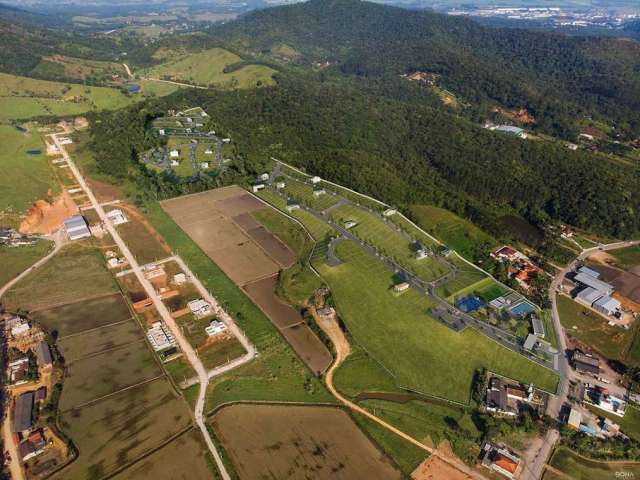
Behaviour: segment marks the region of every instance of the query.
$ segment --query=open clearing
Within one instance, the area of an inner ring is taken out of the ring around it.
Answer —
[[[2,267],[0,270],[0,286],[4,285],[47,254],[52,248],[53,244],[49,241],[40,240],[35,245],[15,247],[0,246],[0,264]]]
[[[470,328],[457,333],[429,317],[427,311],[432,306],[427,298],[410,289],[398,298],[389,290],[393,283],[392,274],[377,260],[371,257],[351,241],[338,243],[338,254],[345,263],[335,267],[329,267],[323,262],[317,262],[316,266],[331,288],[339,312],[356,343],[363,347],[394,376],[396,385],[406,387],[418,392],[433,394],[464,403],[469,401],[470,387],[474,371],[481,367],[500,374],[526,382],[532,382],[540,388],[554,392],[557,385],[557,374],[501,346]]]
[[[64,412],[74,407],[115,392],[122,389],[159,376],[162,372],[151,352],[144,341],[133,343],[76,361],[67,366],[65,375],[64,386],[59,406],[60,411]]]
[[[628,269],[632,268],[636,266],[640,266],[640,245],[634,245],[636,246],[626,247],[626,248],[608,251],[607,253],[612,256],[617,260],[619,266],[624,269]]]
[[[33,315],[35,320],[42,324],[45,328],[51,331],[57,331],[59,336],[63,337],[125,320],[131,317],[130,311],[121,294],[106,294],[108,295],[79,302],[71,303],[49,309],[36,311]]]
[[[609,326],[606,320],[599,314],[583,306],[563,295],[558,295],[558,309],[561,322],[567,334],[594,349],[609,359],[625,362],[630,359],[636,362],[640,360],[635,358],[631,359],[627,358],[636,328],[627,330],[614,326]]]
[[[132,319],[106,327],[94,329],[81,334],[58,338],[57,343],[58,348],[65,360],[67,364],[88,356],[102,352],[142,339],[142,334],[138,324]]]
[[[141,72],[141,76],[157,79],[164,79],[206,86],[214,86],[224,88],[249,88],[264,85],[274,85],[273,75],[276,71],[266,66],[248,64],[225,74],[225,68],[243,61],[240,57],[222,48],[214,48],[200,52],[177,56],[159,65],[150,68]]]
[[[199,431],[192,429],[172,441],[168,444],[114,477],[113,480],[200,480],[214,477],[213,471],[217,471],[213,465],[213,459],[208,459],[210,455],[203,442]]]
[[[9,309],[14,309],[32,310],[49,308],[112,292],[117,292],[117,286],[112,276],[106,269],[104,259],[99,250],[77,244],[67,246],[43,266],[28,275],[11,289],[7,293],[3,300]]]
[[[94,404],[64,413],[60,418],[60,424],[62,428],[79,448],[80,454],[74,462],[53,477],[57,480],[85,480],[89,478],[100,478],[162,443],[177,433],[188,427],[190,423],[190,416],[186,404],[183,399],[177,396],[168,383],[163,378],[120,393]]]
[[[20,216],[28,210],[36,200],[47,198],[49,191],[55,192],[59,190],[45,156],[45,146],[39,133],[29,126],[21,127],[27,131],[21,131],[11,125],[0,125],[0,143],[2,147],[0,154],[0,166],[3,172],[0,182],[0,221],[4,226],[10,222],[14,226],[18,226]],[[33,150],[32,154],[26,153]],[[34,153],[38,150],[42,153]]]
[[[411,205],[410,211],[416,222],[419,226],[436,237],[440,239],[451,248],[468,258],[473,258],[474,254],[480,251],[484,252],[488,251],[491,247],[497,244],[496,240],[469,221],[462,218],[447,210],[433,206],[425,205]]]
[[[296,256],[286,245],[262,226],[257,227],[244,215],[269,208],[257,199],[238,187],[232,186],[162,202],[162,207],[176,222],[225,273],[253,299],[290,342],[293,348],[313,372],[323,372],[331,362],[331,354],[305,323],[293,330],[287,331],[281,329],[303,321],[298,312],[281,302],[275,295],[276,276],[279,271],[293,266]],[[254,228],[245,230],[241,226]],[[249,233],[260,231],[259,235]]]
[[[295,478],[333,479],[337,478],[354,479],[388,479],[401,478],[401,474],[395,467],[357,427],[348,415],[340,409],[329,407],[285,406],[277,405],[239,405],[222,408],[211,420],[214,430],[230,457],[241,479],[272,478],[282,479]]]
[[[568,449],[560,446],[555,452],[551,458],[550,465],[574,478],[576,480],[590,480],[595,479],[604,480],[624,478],[637,478],[640,474],[640,463],[606,462],[589,460],[578,455]]]

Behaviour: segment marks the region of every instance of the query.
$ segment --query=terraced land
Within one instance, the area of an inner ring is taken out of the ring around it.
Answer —
[[[339,242],[337,253],[345,263],[332,268],[317,261],[316,267],[331,288],[340,315],[357,344],[363,348],[388,372],[394,377],[394,384],[416,391],[439,396],[466,404],[469,400],[470,386],[475,369],[483,367],[511,378],[534,384],[546,390],[554,392],[557,384],[557,374],[497,344],[471,329],[456,333],[433,319],[427,313],[432,306],[428,298],[410,290],[398,297],[391,293],[390,288],[394,283],[392,275],[381,262],[371,257],[351,241]],[[424,375],[424,365],[429,365],[429,375]]]
[[[330,193],[325,193],[318,195],[314,195],[314,189],[311,185],[293,180],[288,180],[284,189],[284,193],[290,198],[304,204],[313,209],[319,211],[323,211],[334,205],[339,201],[340,198]]]
[[[263,85],[274,85],[273,75],[276,71],[266,66],[261,65],[249,64],[227,73],[225,69],[232,65],[242,62],[240,57],[222,48],[214,48],[197,53],[178,55],[157,66],[152,67],[141,72],[142,76],[154,79],[167,79],[204,86],[214,86],[224,88],[250,88]]]
[[[425,281],[432,281],[447,273],[448,269],[432,257],[416,259],[410,241],[389,223],[384,221],[376,215],[354,205],[343,205],[331,211],[330,216],[336,223],[343,224],[348,221],[354,221],[358,224],[349,230],[366,243],[376,247],[387,256],[392,258]]]

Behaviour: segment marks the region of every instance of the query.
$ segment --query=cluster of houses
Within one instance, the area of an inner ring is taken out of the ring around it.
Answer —
[[[576,407],[572,407],[567,418],[567,424],[569,428],[583,433],[589,436],[605,439],[611,438],[620,435],[620,426],[611,420],[604,417],[599,417],[588,410]]]
[[[14,247],[32,245],[36,243],[37,239],[31,236],[22,234],[13,229],[0,227],[0,246]]]
[[[6,366],[6,375],[8,391],[12,400],[11,425],[12,439],[15,443],[22,461],[27,461],[43,453],[49,444],[45,436],[52,435],[47,427],[38,426],[38,417],[39,409],[47,399],[48,387],[42,378],[51,378],[50,372],[53,368],[53,358],[51,350],[45,339],[44,333],[37,325],[33,325],[26,319],[19,316],[3,315],[9,360]]]
[[[530,385],[526,387],[518,383],[513,382],[498,376],[492,375],[489,379],[485,399],[485,407],[486,411],[498,416],[509,417],[516,417],[523,409],[532,410],[545,410],[547,399],[547,395]]]
[[[600,273],[586,266],[582,266],[574,273],[573,280],[578,286],[577,292],[574,297],[576,301],[608,317],[619,317],[621,314],[621,303],[613,297],[614,287],[610,284],[600,279]]]
[[[611,416],[624,417],[627,404],[624,400],[612,394],[607,388],[586,383],[588,384],[580,384],[577,394],[579,405],[573,405],[566,419],[568,427],[572,429],[594,437],[605,439],[621,435],[620,426],[609,418],[595,414],[589,407],[596,407]]]
[[[508,262],[507,272],[510,278],[514,278],[523,289],[528,290],[532,280],[543,273],[543,270],[537,266],[524,254],[508,246],[503,246],[490,254],[491,257],[500,262]]]

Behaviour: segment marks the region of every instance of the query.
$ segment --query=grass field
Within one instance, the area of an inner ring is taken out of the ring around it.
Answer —
[[[60,411],[64,412],[77,406],[123,389],[160,375],[161,371],[149,348],[143,341],[139,341],[76,361],[67,366],[64,381],[64,386],[59,406]]]
[[[222,48],[214,48],[205,51],[178,56],[141,72],[142,76],[159,79],[167,77],[179,82],[181,81],[198,85],[228,88],[250,88],[259,85],[274,85],[273,75],[276,71],[263,65],[246,65],[229,73],[225,73],[225,67],[239,63],[243,60],[236,55]]]
[[[290,179],[286,184],[284,192],[288,197],[308,206],[313,209],[318,211],[322,211],[334,205],[338,202],[340,197],[327,193],[317,196],[313,196],[314,188],[309,184],[298,182]]]
[[[2,269],[0,269],[0,286],[4,285],[48,253],[52,248],[52,243],[44,240],[39,240],[36,244],[28,246],[12,247],[0,246],[0,265],[2,265]]]
[[[410,211],[416,222],[419,226],[439,239],[450,247],[469,259],[473,258],[475,253],[479,250],[487,251],[497,244],[497,240],[480,229],[469,221],[462,218],[447,210],[433,206],[425,205],[411,205]]]
[[[442,285],[437,288],[437,292],[440,297],[445,298],[452,299],[470,287],[475,288],[474,285],[478,285],[482,286],[486,280],[487,276],[481,271],[468,264],[454,253],[447,257],[447,262],[456,266],[456,274],[453,279]]]
[[[131,318],[131,313],[123,297],[118,293],[108,295],[67,304],[39,311],[31,315],[49,331],[56,331],[61,338],[88,330],[123,321]]]
[[[613,480],[621,478],[635,478],[640,476],[640,463],[626,463],[597,461],[587,459],[564,447],[558,447],[551,458],[550,465],[567,474],[576,480],[590,480],[594,479],[605,480]]]
[[[168,444],[115,476],[112,480],[197,480],[211,478],[216,478],[217,472],[212,458],[203,442],[200,432],[194,428],[173,440]]]
[[[354,221],[358,224],[349,230],[362,240],[376,247],[386,255],[394,259],[399,263],[425,281],[431,281],[445,274],[448,269],[431,257],[416,259],[410,242],[391,225],[383,221],[378,216],[358,207],[351,205],[343,205],[331,211],[330,216],[335,222],[343,224],[347,221]]]
[[[142,335],[139,325],[132,319],[107,327],[99,328],[79,334],[58,338],[57,343],[58,348],[65,360],[67,364],[88,356],[109,350],[142,339]]]
[[[607,253],[613,256],[616,260],[619,266],[624,269],[628,269],[640,265],[640,245],[633,246],[621,249],[608,251]]]
[[[53,74],[58,78],[62,77],[82,81],[87,80],[89,77],[102,82],[111,80],[111,75],[119,75],[123,78],[126,74],[123,64],[112,62],[100,61],[57,55],[51,55],[53,56],[43,57],[39,64],[35,67],[31,74],[38,77],[53,78],[45,76]]]
[[[561,322],[567,333],[593,348],[609,359],[626,362],[629,349],[633,340],[635,329],[626,330],[619,327],[609,326],[606,320],[600,315],[563,295],[559,295],[557,300],[559,313]]]
[[[4,172],[0,180],[0,221],[3,225],[18,226],[20,219],[20,215],[26,212],[36,200],[46,198],[50,189],[54,193],[59,192],[59,187],[55,181],[53,173],[49,166],[44,153],[45,147],[39,133],[29,126],[25,126],[28,131],[22,132],[10,125],[0,125],[0,143],[2,147],[0,154],[0,166]],[[27,150],[39,150],[43,153],[33,155],[27,154]],[[0,105],[0,112],[4,111]]]
[[[125,391],[92,405],[65,413],[59,420],[62,428],[79,448],[80,455],[73,463],[52,477],[57,480],[85,480],[89,478],[101,478],[121,466],[138,457],[189,426],[191,420],[185,401],[177,396],[165,380],[160,379]]]
[[[297,219],[304,224],[316,241],[320,241],[324,239],[329,235],[336,233],[331,227],[324,222],[318,219],[308,212],[299,209],[291,212],[286,212],[286,203],[285,199],[268,190],[262,190],[257,195],[261,198],[282,211]]]
[[[101,253],[96,249],[76,244],[65,247],[53,258],[40,268],[29,274],[9,291],[3,299],[8,308],[16,309],[21,308],[26,310],[43,309],[53,306],[77,301],[83,298],[104,294],[117,291],[117,286],[111,274],[106,270],[104,260]]]
[[[75,114],[93,110],[111,110],[121,108],[137,101],[138,97],[126,95],[117,89],[106,87],[95,87],[76,84],[49,81],[0,73],[0,116],[0,120],[28,118],[34,116]]]
[[[222,409],[212,417],[212,427],[232,461],[240,478],[252,479],[265,478],[312,478],[320,480],[337,478],[383,480],[401,478],[401,474],[395,467],[357,427],[346,412],[336,408],[282,405],[233,405]]]
[[[558,381],[556,374],[502,347],[471,329],[456,333],[432,319],[427,314],[430,304],[428,299],[411,290],[399,297],[394,296],[389,290],[393,282],[391,274],[381,263],[368,255],[351,242],[341,242],[338,246],[338,254],[346,263],[332,268],[322,264],[316,265],[324,279],[329,283],[341,317],[345,322],[356,343],[363,347],[382,365],[395,376],[395,384],[407,387],[419,392],[429,393],[464,403],[468,403],[472,376],[477,368],[484,367],[494,372],[526,382],[532,382],[541,388],[554,392]],[[429,365],[430,375],[423,375],[423,365]],[[361,382],[357,377],[352,381]]]
[[[212,291],[236,320],[239,326],[256,346],[260,354],[256,359],[224,375],[210,379],[207,401],[207,410],[211,410],[221,403],[240,399],[249,400],[257,400],[315,402],[334,402],[333,398],[316,378],[311,375],[265,315],[248,298],[192,240],[180,229],[162,209],[159,204],[149,204],[148,209],[148,217],[154,226],[175,252],[182,257],[208,290]]]
[[[129,221],[124,224],[118,225],[117,229],[119,234],[126,243],[138,262],[142,265],[168,257],[170,253],[166,251],[158,239],[146,228],[144,224],[135,218],[129,216]]]
[[[212,369],[218,367],[244,355],[246,352],[241,343],[234,337],[229,339],[219,342],[198,353],[206,369]]]

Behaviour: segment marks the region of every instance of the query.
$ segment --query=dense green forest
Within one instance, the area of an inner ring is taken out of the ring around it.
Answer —
[[[226,25],[212,28],[211,34],[219,40],[264,53],[275,44],[284,43],[305,54],[303,60],[336,62],[335,68],[345,74],[370,77],[388,77],[418,70],[439,74],[441,84],[470,103],[497,102],[508,107],[526,107],[538,120],[537,128],[569,138],[576,136],[575,119],[582,115],[600,116],[617,122],[619,132],[640,132],[638,113],[640,106],[640,44],[612,38],[579,37],[518,29],[485,27],[467,18],[450,17],[426,11],[413,11],[355,0],[312,0],[305,3],[256,11]]]
[[[492,232],[502,230],[501,217],[514,213],[540,225],[554,218],[582,228],[614,236],[629,236],[640,229],[637,212],[640,205],[639,176],[637,167],[615,162],[602,155],[570,150],[556,144],[521,140],[487,131],[468,121],[434,108],[406,100],[391,100],[382,95],[364,92],[376,90],[339,81],[322,80],[315,75],[280,75],[277,87],[231,92],[191,90],[125,111],[100,115],[100,123],[93,122],[93,139],[99,162],[105,172],[126,176],[136,161],[137,154],[157,142],[143,126],[169,108],[202,105],[212,117],[212,126],[237,140],[241,161],[236,167],[235,175],[252,175],[260,172],[269,158],[273,156],[397,205],[429,203],[445,207],[473,220]],[[192,183],[185,184],[175,179],[146,173],[143,187],[156,197],[202,188]]]

